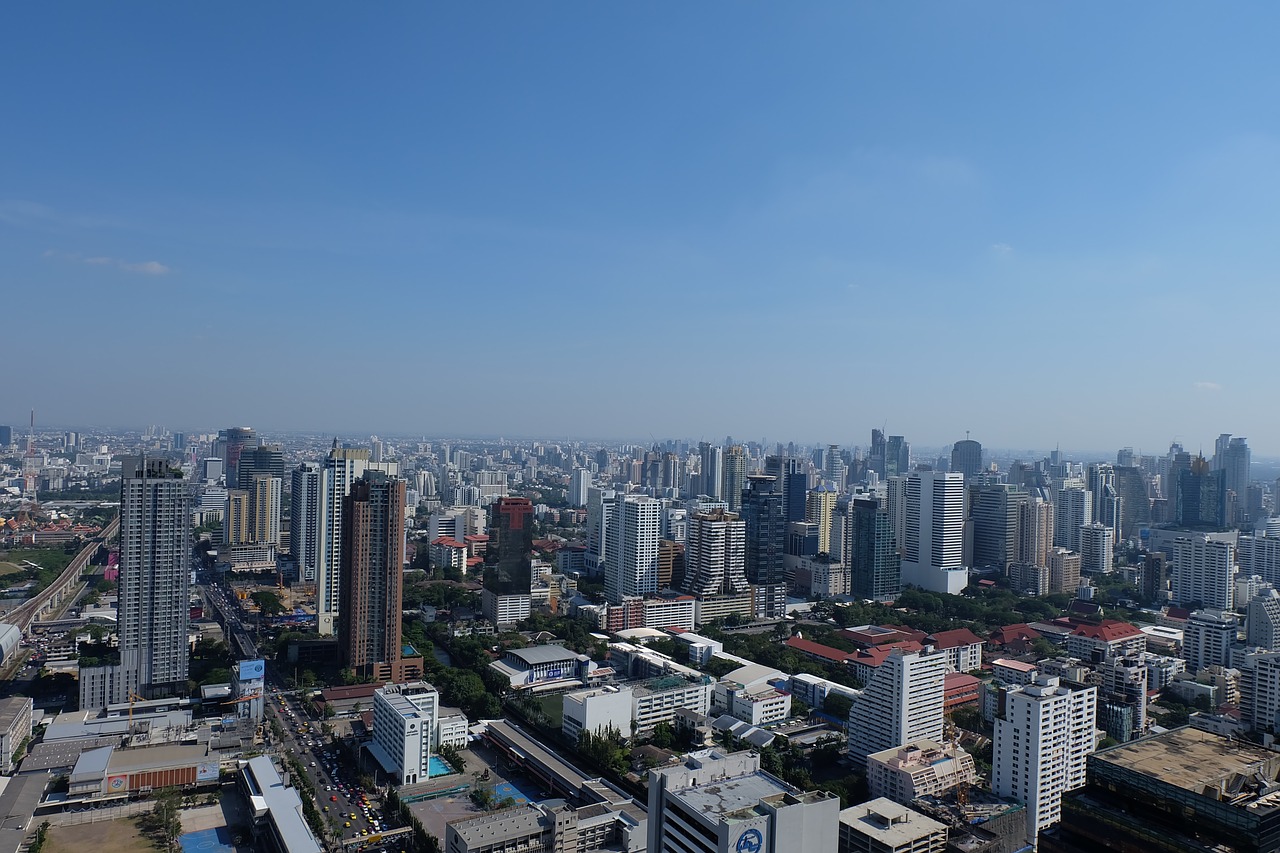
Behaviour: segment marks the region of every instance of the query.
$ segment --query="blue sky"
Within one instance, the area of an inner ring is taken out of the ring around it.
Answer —
[[[1224,431],[1247,435],[1257,451],[1280,453],[1275,386],[1280,158],[1275,5],[946,3],[101,4],[16,5],[2,12],[0,70],[8,84],[0,110],[0,307],[8,373],[0,419],[21,422],[32,405],[44,422],[212,428],[242,422],[268,429],[632,437],[672,435],[866,443],[870,428],[886,424],[919,444],[943,444],[970,432],[989,446],[1165,449],[1172,438],[1197,447]]]

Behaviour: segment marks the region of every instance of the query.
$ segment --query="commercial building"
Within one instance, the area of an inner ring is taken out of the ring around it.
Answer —
[[[714,683],[710,677],[692,678],[680,675],[666,675],[637,684],[623,686],[609,685],[596,689],[566,693],[563,698],[563,717],[562,730],[571,741],[576,741],[583,730],[597,733],[611,726],[626,738],[634,734],[648,734],[660,723],[673,723],[677,710],[685,709],[704,716],[710,713]]]
[[[982,471],[982,458],[983,448],[979,442],[969,439],[954,443],[951,454],[950,472],[962,474],[966,479],[977,476]]]
[[[387,773],[395,779],[395,784],[408,785],[424,782],[430,777],[430,756],[439,750],[436,741],[439,712],[439,692],[429,683],[420,681],[401,684],[388,684],[373,693],[373,731],[369,749]]]
[[[269,756],[259,755],[242,764],[237,777],[237,787],[248,803],[253,817],[254,849],[280,853],[320,853],[323,849],[313,836],[302,812],[301,798],[296,789],[286,786]]]
[[[785,495],[777,477],[768,475],[751,475],[747,479],[741,502],[741,517],[745,525],[746,548],[745,577],[755,592],[756,602],[755,616],[767,618],[779,618],[786,615],[786,585],[785,544],[786,528]]]
[[[1238,634],[1238,625],[1235,615],[1218,609],[1195,610],[1187,620],[1183,631],[1182,656],[1187,662],[1187,668],[1193,674],[1210,666],[1225,666],[1229,664],[1232,647],[1236,645]]]
[[[605,537],[604,568],[605,594],[610,604],[620,605],[625,598],[650,596],[658,592],[658,550],[663,502],[646,496],[630,495],[618,495],[611,503],[611,512]]]
[[[336,632],[339,615],[343,545],[343,506],[352,484],[364,475],[369,462],[369,450],[338,446],[335,437],[332,448],[324,462],[321,481],[317,586],[317,618],[318,632],[322,635],[332,635]],[[297,519],[291,519],[291,524],[299,523]]]
[[[945,681],[947,655],[930,647],[916,651],[891,650],[865,685],[863,691],[853,702],[848,719],[848,750],[850,758],[862,765],[870,755],[925,739],[939,742],[943,737]]]
[[[871,797],[884,797],[904,805],[921,796],[939,796],[960,785],[976,785],[980,781],[973,757],[957,744],[944,744],[926,739],[921,739],[899,747],[889,749],[867,756],[867,780]]]
[[[510,626],[528,617],[531,611],[534,507],[528,498],[500,497],[491,507],[488,545],[485,557],[482,603],[485,618],[498,627]]]
[[[1039,675],[1033,683],[1011,687],[1002,693],[1003,705],[996,718],[991,786],[994,793],[1024,803],[1027,811],[1026,839],[1033,844],[1039,832],[1059,821],[1062,794],[1085,785],[1086,760],[1096,747],[1098,739],[1095,727],[1098,688],[1065,685],[1056,677]]]
[[[1076,553],[1081,550],[1080,531],[1083,526],[1091,522],[1093,514],[1093,494],[1081,485],[1072,484],[1061,489],[1055,494],[1054,537],[1054,545]]]
[[[1276,802],[1275,781],[1280,774],[1280,754],[1245,741],[1184,727],[1099,751],[1088,758],[1086,786],[1062,797],[1062,822],[1039,837],[1040,853],[1092,853],[1099,850],[1138,850],[1151,853],[1222,850],[1268,853],[1280,847],[1280,803]]]
[[[472,818],[453,821],[447,825],[444,840],[445,853],[572,853],[595,853],[600,850],[615,853],[643,853],[647,839],[647,820],[643,808],[616,794],[610,799],[575,807],[560,799],[514,807]]]
[[[884,501],[874,497],[855,497],[848,502],[843,521],[849,532],[846,538],[848,555],[841,558],[850,568],[850,594],[857,598],[885,603],[896,599],[901,589],[901,557],[895,545],[893,521]]]
[[[1230,542],[1199,535],[1174,539],[1171,557],[1173,602],[1179,605],[1226,610],[1234,609],[1234,586],[1236,573],[1235,546]]]
[[[902,543],[901,579],[904,584],[911,584],[929,591],[959,595],[968,584],[968,571],[964,560],[965,520],[965,500],[964,477],[958,474],[916,470],[908,476],[906,482],[905,530],[899,535]]]
[[[791,712],[791,695],[774,686],[787,680],[787,676],[779,671],[766,666],[749,664],[732,671],[714,685],[712,706],[719,711],[754,726],[760,726],[787,719]]]
[[[422,675],[422,658],[405,654],[401,638],[402,584],[405,548],[404,529],[405,481],[378,471],[367,471],[363,477],[352,483],[349,494],[343,499],[339,651],[344,665],[378,681],[407,681]]]
[[[13,774],[15,767],[13,758],[18,752],[19,747],[31,737],[32,727],[33,700],[28,697],[18,696],[0,699],[0,775],[8,776]]]
[[[839,837],[837,850],[841,853],[942,853],[946,848],[948,833],[947,825],[887,798],[878,798],[840,811],[839,816]]]
[[[321,485],[323,473],[320,466],[313,462],[304,462],[292,471],[291,477],[289,543],[291,556],[298,566],[299,578],[303,583],[315,583],[318,577],[320,561],[321,505],[322,496]]]
[[[648,788],[648,850],[657,853],[807,853],[829,853],[837,848],[840,819],[839,799],[826,792],[803,792],[760,769],[759,753],[745,751],[726,754],[715,750],[704,750],[688,754],[680,764],[651,770]]]
[[[507,678],[514,689],[540,692],[558,687],[562,688],[585,683],[592,665],[589,658],[557,645],[542,645],[523,648],[506,650],[502,659],[489,664],[489,669]]]

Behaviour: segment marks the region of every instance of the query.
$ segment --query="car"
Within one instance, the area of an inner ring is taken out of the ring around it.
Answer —
[[[358,819],[358,815],[356,813],[352,812],[351,814],[350,812],[350,819],[352,820],[356,820]]]
[[[344,828],[349,828],[352,826],[351,825],[350,821],[348,821],[344,823]]]
[[[331,795],[329,798],[330,802],[337,802],[338,798],[336,795]]]
[[[330,806],[326,805],[322,807],[324,812],[328,812],[329,811],[329,807]]]

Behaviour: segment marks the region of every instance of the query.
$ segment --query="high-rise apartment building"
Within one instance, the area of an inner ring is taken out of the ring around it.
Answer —
[[[650,596],[658,592],[658,552],[663,502],[646,496],[620,495],[614,500],[607,534],[604,575],[606,597],[611,604],[621,605],[624,598]],[[688,574],[688,548],[686,539],[686,574]]]
[[[874,673],[850,709],[848,720],[848,754],[855,763],[863,766],[870,755],[923,739],[942,741],[944,721],[944,682],[947,669],[947,654],[929,647],[913,652],[895,648]]]
[[[1053,548],[1054,518],[1054,509],[1051,503],[1039,497],[1031,497],[1019,505],[1019,517],[1016,559],[1020,563],[1037,566],[1048,566],[1049,554]]]
[[[1032,683],[1010,686],[1004,692],[996,721],[992,767],[992,791],[1025,804],[1027,821],[1026,836],[1028,843],[1034,844],[1039,832],[1060,821],[1062,794],[1085,785],[1087,758],[1097,746],[1096,726],[1097,688],[1063,684],[1058,677],[1038,675]]]
[[[700,490],[702,494],[717,500],[724,500],[723,478],[724,456],[723,448],[711,444],[707,442],[700,442],[699,447],[700,473]]]
[[[191,554],[191,495],[180,470],[170,468],[165,460],[134,456],[122,461],[118,603],[120,674],[108,703],[128,702],[130,691],[151,698],[187,695],[190,558]]]
[[[979,442],[969,439],[965,439],[954,444],[951,452],[950,471],[961,474],[967,479],[977,476],[982,471],[982,458],[983,448]]]
[[[1228,610],[1234,609],[1234,589],[1236,573],[1235,546],[1229,541],[1211,539],[1203,535],[1179,537],[1174,540],[1171,556],[1173,600],[1177,605]]]
[[[755,590],[756,616],[769,618],[780,618],[786,615],[786,582],[785,543],[787,523],[783,504],[784,497],[776,477],[768,475],[750,475],[743,496],[741,516],[745,526],[746,547],[745,574],[748,582]]]
[[[485,560],[482,601],[485,617],[496,626],[510,625],[528,617],[531,609],[534,506],[528,498],[501,497],[490,508],[489,539]]]
[[[280,477],[264,474],[254,474],[249,492],[249,510],[252,541],[256,544],[277,546],[281,544],[281,521],[282,481]]]
[[[1079,553],[1060,547],[1056,547],[1049,552],[1050,584],[1050,591],[1054,593],[1068,593],[1074,595],[1080,586],[1081,568],[1081,558]]]
[[[317,581],[317,612],[318,632],[322,635],[332,635],[336,632],[341,596],[340,574],[341,570],[344,502],[353,483],[365,475],[369,460],[369,450],[338,446],[335,438],[331,451],[323,464],[321,484],[319,555],[319,565]]]
[[[568,498],[570,504],[575,507],[584,507],[588,505],[589,492],[591,485],[591,474],[586,468],[575,468],[571,476]]]
[[[746,592],[748,585],[745,571],[746,553],[746,523],[733,513],[719,510],[714,512],[693,514],[689,520],[685,554],[685,591],[691,594],[705,596]]]
[[[1080,543],[1081,571],[1086,574],[1106,574],[1112,572],[1114,560],[1114,529],[1101,522],[1092,522],[1082,526],[1080,530]]]
[[[1230,664],[1231,650],[1237,641],[1238,623],[1234,614],[1218,609],[1200,609],[1192,612],[1184,627],[1182,654],[1187,663],[1187,670],[1194,674],[1210,666],[1226,666]]]
[[[901,582],[936,592],[959,594],[968,584],[968,571],[964,561],[965,515],[965,493],[964,478],[961,474],[927,471],[911,472],[906,481],[906,508],[905,529],[900,539],[902,543]]]
[[[608,530],[612,519],[614,504],[618,494],[615,490],[592,486],[588,488],[586,531],[586,541],[587,551],[585,560],[588,574],[598,576],[604,573],[608,543]]]
[[[832,519],[838,496],[834,487],[827,483],[821,482],[807,494],[805,521],[816,525],[818,530],[818,553],[831,554],[831,544],[830,537],[832,525]]]
[[[1159,551],[1145,554],[1143,559],[1142,582],[1143,595],[1147,599],[1158,604],[1168,600],[1170,575],[1165,553]]]
[[[250,510],[250,496],[248,491],[230,488],[226,493],[226,501],[223,520],[222,535],[222,544],[229,546],[248,544],[252,537],[252,524]]]
[[[1248,602],[1246,621],[1246,646],[1253,648],[1262,648],[1271,651],[1280,650],[1280,595],[1273,587],[1258,594]]]
[[[1080,552],[1080,529],[1092,521],[1092,508],[1093,494],[1081,486],[1073,485],[1060,489],[1055,495],[1054,546]]]
[[[291,473],[291,505],[289,534],[290,553],[298,568],[298,578],[305,583],[315,583],[319,568],[321,512],[321,487],[322,471],[318,463],[304,462]]]
[[[731,512],[740,512],[743,492],[746,484],[747,470],[747,458],[745,448],[741,445],[731,445],[726,450],[723,457],[722,483],[723,497]]]
[[[370,471],[353,483],[343,503],[340,579],[342,594],[340,599],[339,648],[343,664],[360,674],[381,681],[401,681],[421,675],[421,658],[404,658],[401,637],[402,585],[405,551],[404,513],[406,489],[404,480],[376,471]]]

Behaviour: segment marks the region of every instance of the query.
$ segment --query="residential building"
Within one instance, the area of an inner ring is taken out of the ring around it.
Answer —
[[[1174,540],[1171,557],[1173,601],[1178,605],[1229,610],[1234,609],[1234,585],[1236,573],[1234,545],[1230,542],[1198,535],[1180,537]]]
[[[1027,821],[1026,836],[1028,843],[1034,844],[1039,833],[1060,820],[1062,794],[1085,785],[1087,756],[1096,748],[1097,738],[1095,727],[1097,687],[1066,686],[1056,677],[1040,675],[1033,683],[1011,687],[1004,693],[1004,705],[996,719],[991,784],[994,793],[1025,803]]]
[[[874,672],[850,710],[848,728],[848,750],[850,758],[863,765],[870,755],[923,739],[940,741],[943,735],[945,682],[948,658],[946,653],[927,647],[918,651],[891,650]]]
[[[707,442],[699,442],[699,473],[700,493],[716,500],[724,500],[723,478],[724,458],[723,448],[711,444]]]
[[[586,468],[575,468],[571,476],[568,497],[570,505],[577,507],[588,507],[589,491],[591,487],[591,474]]]
[[[1271,650],[1280,650],[1280,594],[1273,587],[1254,596],[1247,605],[1246,628],[1246,645],[1250,647],[1259,647]]]
[[[319,566],[317,576],[317,629],[322,636],[336,634],[339,615],[343,545],[342,539],[343,525],[342,511],[344,502],[353,483],[364,475],[369,461],[369,450],[339,446],[336,439],[323,465],[321,483],[319,539]]]
[[[887,798],[878,798],[842,810],[839,814],[839,830],[838,853],[943,853],[947,849],[948,825]]]
[[[281,544],[281,506],[283,487],[281,478],[255,473],[250,484],[249,497],[250,537],[253,544],[277,546]]]
[[[840,820],[839,799],[826,792],[803,792],[760,769],[760,755],[752,750],[725,754],[713,749],[687,754],[679,765],[659,767],[650,772],[648,791],[648,850],[652,853],[825,853],[836,850]]]
[[[1092,503],[1093,495],[1081,485],[1074,484],[1058,490],[1055,498],[1054,537],[1053,542],[1055,546],[1076,552],[1081,551],[1080,531],[1083,526],[1091,522],[1093,513]]]
[[[830,538],[833,515],[837,501],[838,493],[833,486],[825,482],[821,482],[806,495],[805,521],[818,527],[818,552],[830,554],[832,546]]]
[[[872,798],[884,797],[901,804],[907,804],[921,796],[940,796],[960,785],[978,785],[979,778],[973,757],[957,744],[945,744],[926,739],[921,739],[896,748],[892,748],[867,756],[867,781]]]
[[[533,541],[534,507],[528,498],[499,497],[490,507],[489,538],[487,545],[482,595],[482,605],[485,618],[498,627],[511,626],[530,615],[533,566]]]
[[[1052,593],[1060,593],[1064,592],[1074,595],[1080,585],[1081,569],[1082,560],[1080,554],[1062,547],[1054,547],[1049,554],[1050,581],[1050,589]]]
[[[912,584],[926,590],[958,595],[968,584],[968,571],[964,561],[965,519],[965,496],[963,475],[928,471],[915,471],[906,480],[906,514],[902,550],[901,577],[904,584]]]
[[[1099,707],[1098,720],[1107,735],[1123,743],[1147,734],[1148,670],[1144,654],[1139,656],[1107,659],[1097,668],[1102,680],[1098,698]]]
[[[291,477],[289,542],[291,556],[298,566],[299,578],[303,583],[315,583],[318,577],[320,561],[320,535],[322,519],[322,493],[321,486],[323,471],[317,463],[305,462],[292,471]]]
[[[745,448],[741,445],[731,445],[726,450],[723,456],[722,480],[723,498],[728,505],[728,511],[740,514],[744,490],[747,480],[747,458]]]
[[[1092,522],[1081,527],[1079,532],[1080,544],[1081,572],[1087,574],[1106,574],[1112,571],[1114,563],[1114,531],[1112,527],[1100,522]]]
[[[604,577],[606,598],[612,604],[620,604],[625,597],[645,597],[658,593],[658,546],[663,502],[649,497],[636,495],[618,495],[612,502],[612,514],[608,522],[605,549]],[[688,548],[686,542],[686,574],[688,575]]]
[[[0,775],[12,776],[16,770],[15,759],[21,759],[20,747],[24,748],[31,737],[33,729],[33,701],[30,697],[15,696],[0,699]]]
[[[1238,624],[1235,615],[1222,610],[1205,609],[1194,611],[1188,619],[1183,630],[1182,656],[1187,662],[1187,669],[1194,673],[1211,666],[1229,666],[1231,649],[1237,644]]]
[[[983,641],[968,628],[961,628],[937,632],[924,641],[946,656],[948,668],[953,672],[966,673],[981,669],[982,663],[982,651]]]
[[[685,553],[685,592],[701,596],[747,592],[748,584],[745,572],[746,552],[746,524],[734,513],[718,510],[713,512],[695,513],[689,519]]]

